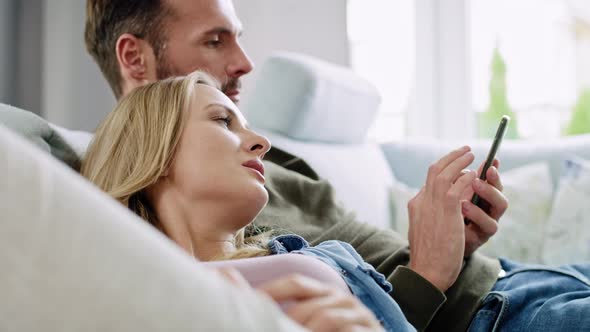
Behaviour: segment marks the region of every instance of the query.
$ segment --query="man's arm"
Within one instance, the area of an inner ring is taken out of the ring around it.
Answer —
[[[339,240],[350,243],[366,261],[387,277],[394,287],[393,296],[410,322],[419,330],[424,330],[445,299],[445,295],[427,281],[403,266],[408,263],[409,257],[406,240],[394,231],[378,229],[370,225],[356,221],[354,215],[348,213],[334,201],[332,187],[325,181],[317,181],[274,164],[266,162],[267,186],[269,193],[269,203],[255,221],[257,226],[266,226],[283,233],[293,233],[303,236],[313,245],[326,240]]]
[[[490,290],[495,282],[500,269],[499,262],[476,254],[465,261],[463,269],[454,285],[446,291],[446,303],[444,294],[426,280],[408,268],[409,258],[408,242],[404,237],[390,230],[382,230],[368,224],[358,222],[354,216],[346,211],[334,201],[332,188],[327,182],[319,180],[313,176],[308,177],[304,169],[312,169],[299,158],[293,157],[296,161],[282,167],[272,162],[266,162],[267,186],[270,199],[268,204],[255,221],[257,225],[270,227],[283,233],[293,233],[301,235],[313,245],[326,240],[339,240],[350,243],[364,259],[387,277],[394,287],[392,295],[410,322],[419,330],[427,329],[453,331],[465,331],[478,305],[480,298]],[[298,165],[305,165],[301,173]]]
[[[399,305],[408,321],[419,331],[424,331],[435,316],[446,300],[445,294],[425,279],[407,267],[409,260],[409,249],[406,240],[397,233],[390,230],[379,229],[369,224],[357,222],[350,215],[345,221],[336,223],[327,229],[321,234],[310,234],[311,245],[314,245],[329,239],[336,239],[350,243],[363,258],[368,263],[375,267],[377,271],[384,274],[393,286],[393,290],[390,294]]]

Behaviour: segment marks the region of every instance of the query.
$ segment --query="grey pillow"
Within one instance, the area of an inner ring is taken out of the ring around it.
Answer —
[[[0,123],[17,133],[26,138],[45,151],[50,153],[55,157],[78,171],[80,165],[80,157],[71,146],[46,120],[35,114],[12,106],[0,103]]]

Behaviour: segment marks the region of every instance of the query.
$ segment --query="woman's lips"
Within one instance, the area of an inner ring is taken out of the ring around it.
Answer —
[[[261,161],[257,160],[258,159],[253,159],[242,164],[243,166],[253,169],[257,171],[264,177],[264,166]]]

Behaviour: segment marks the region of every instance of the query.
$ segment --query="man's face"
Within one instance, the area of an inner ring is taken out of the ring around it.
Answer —
[[[167,0],[166,5],[172,8],[173,14],[165,20],[165,32],[166,40],[161,59],[157,65],[157,74],[159,79],[177,75],[186,75],[198,69],[205,71],[219,80],[222,85],[222,91],[236,104],[240,99],[240,77],[252,71],[253,65],[240,45],[239,38],[242,30],[241,23],[237,17],[231,0]]]

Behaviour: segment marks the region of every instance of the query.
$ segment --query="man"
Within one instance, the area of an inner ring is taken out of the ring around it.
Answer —
[[[477,181],[475,172],[463,172],[473,162],[473,154],[465,147],[448,154],[430,167],[425,185],[409,205],[410,224],[409,241],[412,251],[411,257],[407,240],[392,231],[380,230],[356,221],[334,202],[330,185],[320,180],[307,164],[286,152],[274,148],[266,155],[267,187],[271,201],[256,221],[258,225],[288,229],[307,238],[313,244],[333,238],[351,243],[364,259],[383,273],[394,286],[392,297],[398,302],[407,318],[418,330],[465,331],[470,325],[474,329],[491,327],[502,320],[501,327],[509,329],[539,323],[529,319],[526,297],[513,293],[488,293],[492,289],[496,291],[519,289],[530,277],[531,269],[484,257],[474,252],[497,231],[497,222],[509,205],[502,193],[502,183],[497,169],[498,163],[487,172],[489,184]],[[93,56],[118,99],[141,84],[175,75],[183,75],[198,69],[208,71],[222,83],[222,89],[236,104],[240,99],[240,77],[252,71],[253,65],[240,45],[241,24],[236,15],[231,0],[88,0],[85,40],[88,51]],[[492,205],[487,213],[467,200],[474,191]],[[504,305],[509,302],[519,304],[506,315]],[[474,221],[466,227],[463,221],[464,216]],[[499,278],[504,268],[510,277]],[[536,287],[537,292],[546,293],[544,287]],[[574,317],[579,305],[566,318]],[[509,269],[528,271],[520,274]],[[549,318],[553,308],[546,308]],[[573,291],[569,288],[557,292]],[[573,324],[584,324],[581,320]]]

